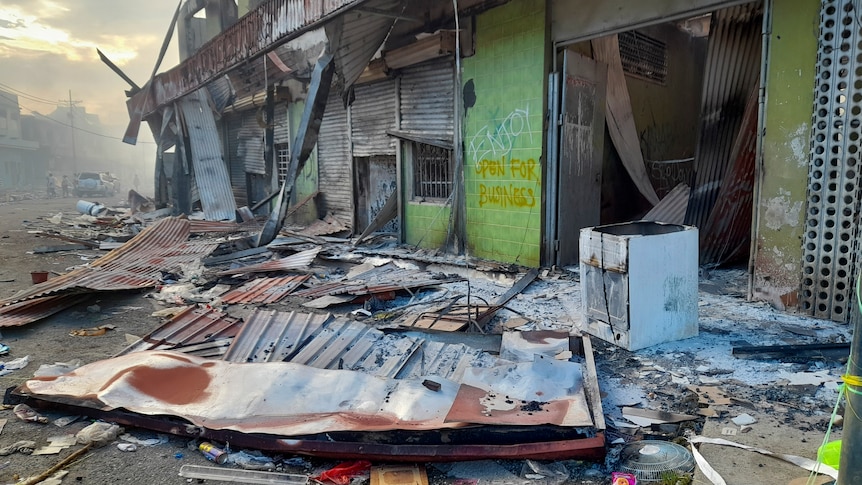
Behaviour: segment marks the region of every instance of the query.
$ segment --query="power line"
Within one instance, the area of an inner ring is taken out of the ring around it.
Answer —
[[[37,102],[59,106],[59,104],[57,101],[53,101],[33,95],[17,89],[5,84],[1,83],[0,82],[0,86],[13,92],[12,94],[16,94],[17,96],[25,98],[32,101]]]
[[[122,138],[114,137],[85,129],[80,127],[71,125],[42,114],[35,110],[29,107],[19,104],[20,107],[28,110],[36,114],[41,118],[48,120],[73,129],[79,131],[105,138],[118,141],[122,141]],[[138,141],[138,143],[151,144],[155,144],[155,142],[142,141]]]

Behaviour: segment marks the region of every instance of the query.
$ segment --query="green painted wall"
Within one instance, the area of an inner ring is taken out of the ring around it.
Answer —
[[[546,13],[544,0],[514,0],[505,5],[490,10],[477,17],[475,39],[476,55],[463,60],[463,83],[474,85],[475,105],[468,108],[465,123],[465,185],[467,217],[467,242],[471,255],[498,261],[518,263],[527,266],[538,266],[540,261],[543,133],[543,112],[546,102]],[[473,97],[465,95],[467,102]]]
[[[297,203],[318,190],[318,174],[317,147],[315,146],[302,171],[298,174],[294,191],[292,192],[291,205]],[[305,100],[298,100],[288,105],[288,114],[291,140],[295,140],[297,131],[300,126],[305,105]],[[300,209],[291,217],[290,221],[300,224],[311,224],[319,218],[318,209],[314,199]]]
[[[403,230],[405,242],[412,245],[418,245],[428,248],[441,248],[445,245],[450,214],[450,207],[436,203],[421,203],[408,201],[403,207],[404,214]]]
[[[804,227],[804,213],[808,174],[810,123],[813,109],[816,54],[818,38],[820,0],[783,0],[774,4],[768,61],[767,90],[761,183],[757,206],[756,249],[754,255],[754,284],[752,291],[755,298],[768,300],[777,306],[796,307],[801,274],[801,243]]]

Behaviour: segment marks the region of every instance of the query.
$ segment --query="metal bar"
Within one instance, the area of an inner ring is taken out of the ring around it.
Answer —
[[[843,436],[839,466],[839,475],[835,485],[853,485],[862,483],[862,424],[857,410],[862,409],[862,396],[860,396],[860,386],[845,380],[845,388],[846,408],[852,412],[845,412],[845,420],[843,430]],[[859,380],[862,375],[862,332],[858,323],[853,332],[853,337],[847,369],[848,376],[852,376],[853,380]],[[852,310],[858,320],[860,308],[858,302]],[[859,292],[859,283],[857,279],[856,289],[857,297]]]
[[[286,179],[282,185],[277,206],[272,212],[258,238],[257,247],[267,244],[273,240],[284,223],[290,201],[290,196],[298,174],[303,168],[311,152],[316,144],[323,115],[326,105],[334,71],[333,55],[327,53],[318,60],[314,70],[300,126],[291,149],[291,160]]]

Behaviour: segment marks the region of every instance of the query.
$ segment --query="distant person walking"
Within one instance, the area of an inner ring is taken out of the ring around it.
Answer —
[[[61,184],[62,192],[64,198],[72,196],[71,195],[71,182],[68,176],[64,174],[62,180]]]
[[[140,181],[137,173],[134,174],[133,183],[135,191],[138,191],[139,189],[139,185]]]
[[[56,179],[50,171],[47,177],[47,196],[50,198],[56,197]]]

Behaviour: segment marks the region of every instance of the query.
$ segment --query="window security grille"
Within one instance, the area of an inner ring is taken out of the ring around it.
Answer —
[[[413,196],[417,198],[423,198],[444,199],[448,198],[452,190],[452,150],[421,143],[414,143],[414,191]]]

